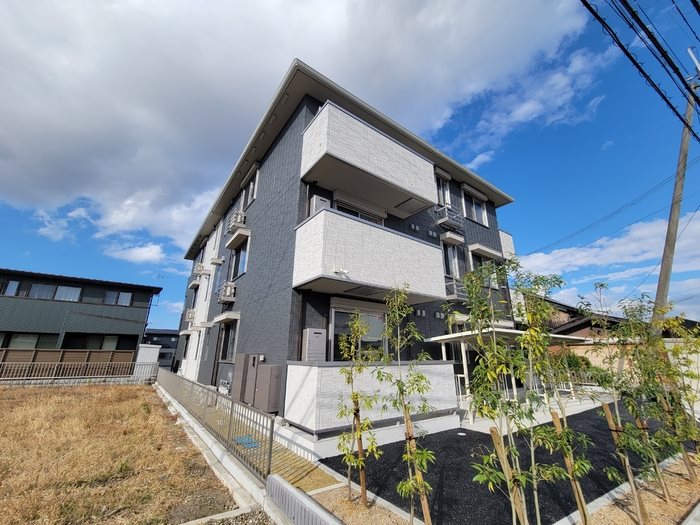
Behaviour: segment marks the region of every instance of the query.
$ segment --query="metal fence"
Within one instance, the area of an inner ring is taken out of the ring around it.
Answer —
[[[159,368],[158,363],[112,362],[30,362],[26,363],[0,363],[0,386],[17,386],[21,385],[44,386],[51,386],[104,383],[111,384],[149,384],[154,382]]]
[[[218,392],[212,388],[195,382],[161,368],[158,371],[157,382],[200,423],[211,432],[226,449],[246,466],[257,478],[264,481],[270,473],[272,459],[274,424],[274,416],[233,400],[229,397]]]

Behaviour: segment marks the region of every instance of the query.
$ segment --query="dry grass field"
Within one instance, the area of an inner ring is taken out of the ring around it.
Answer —
[[[175,524],[236,508],[231,496],[214,475],[151,387],[127,386],[80,386],[60,388],[0,388],[0,522],[7,525],[32,524]]]

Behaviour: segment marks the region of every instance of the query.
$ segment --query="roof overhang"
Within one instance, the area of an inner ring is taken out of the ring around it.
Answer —
[[[458,162],[436,149],[419,137],[347,91],[300,60],[294,59],[282,82],[230,175],[203,222],[185,255],[186,259],[194,259],[202,245],[224,215],[241,188],[243,179],[253,165],[263,157],[305,95],[309,95],[322,102],[331,101],[355,115],[377,129],[428,159],[438,168],[448,172],[453,179],[465,183],[482,193],[498,207],[513,202],[512,198]]]
[[[472,342],[476,340],[480,332],[474,331],[465,331],[456,333],[426,338],[424,342],[448,343],[453,342]],[[481,332],[482,337],[487,335],[494,334],[499,338],[513,343],[517,342],[517,338],[525,334],[525,331],[513,329],[501,328],[489,328]],[[553,342],[560,342],[583,343],[588,339],[582,337],[564,336],[552,334],[550,337]]]

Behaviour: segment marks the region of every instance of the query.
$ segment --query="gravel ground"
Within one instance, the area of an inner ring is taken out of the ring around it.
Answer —
[[[430,466],[426,478],[434,490],[430,498],[433,522],[439,524],[481,523],[486,524],[510,522],[510,507],[508,498],[498,491],[493,494],[488,491],[487,487],[471,480],[476,473],[470,465],[478,459],[472,456],[482,447],[491,447],[490,435],[464,429],[455,429],[425,436],[420,440],[423,446],[435,452],[436,462]],[[609,430],[598,409],[592,409],[569,417],[569,424],[574,430],[585,431],[593,443],[587,454],[595,469],[580,482],[589,503],[614,488],[616,484],[608,480],[603,470],[607,466],[618,467]],[[405,476],[406,468],[402,461],[403,443],[393,443],[382,447],[383,453],[378,462],[369,457],[367,461],[368,489],[408,512],[409,503],[398,495],[395,486]],[[543,483],[539,484],[540,506],[543,523],[554,523],[577,509],[567,480],[553,484]],[[539,463],[563,462],[559,453],[551,455],[542,449],[536,457]],[[347,473],[339,456],[324,460],[325,464],[342,474]],[[529,451],[523,446],[520,451],[523,468],[528,468]],[[534,521],[534,509],[530,508],[531,513]]]

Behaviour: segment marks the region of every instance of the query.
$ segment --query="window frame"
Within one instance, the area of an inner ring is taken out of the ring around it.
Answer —
[[[356,311],[360,311],[360,314],[374,316],[382,316],[384,329],[386,326],[386,321],[387,313],[372,309],[363,309],[360,305],[355,308],[347,306],[332,306],[329,321],[329,346],[327,360],[330,362],[346,362],[339,359],[335,359],[336,352],[335,343],[336,314],[338,312],[350,315]],[[388,353],[388,341],[383,332],[382,334],[382,348],[385,355]],[[338,348],[338,354],[340,351]]]
[[[57,285],[54,294],[54,300],[58,301],[71,302],[80,302],[82,298],[83,291],[82,287],[63,285]],[[77,290],[78,294],[76,299],[64,298],[59,298],[59,291],[62,289],[67,290],[65,289]]]
[[[442,243],[443,261],[443,266],[444,276],[454,279],[459,279],[459,256],[457,250],[457,245],[446,243]],[[448,265],[450,270],[455,273],[447,273]]]
[[[449,180],[439,176],[436,177],[438,204],[442,207],[451,208],[451,200],[450,193]]]
[[[21,281],[13,279],[8,279],[3,285],[2,296],[13,297],[17,297],[19,293]],[[9,290],[12,283],[16,283],[14,288],[13,293],[8,293],[8,288]]]
[[[486,201],[466,191],[462,191],[462,198],[464,217],[485,227],[489,227]],[[477,209],[476,202],[480,204],[479,208],[481,209],[480,218],[477,218]],[[468,207],[468,201],[470,204]]]
[[[229,281],[234,281],[246,273],[248,263],[250,248],[250,237],[247,237],[237,248],[233,250],[228,274],[229,276]]]
[[[27,297],[31,299],[49,300],[53,300],[57,289],[57,285],[53,284],[38,282],[32,282],[28,291]],[[46,297],[32,296],[32,291],[36,287],[46,287],[52,289],[50,297]]]
[[[384,218],[374,213],[369,212],[356,205],[354,205],[342,200],[334,200],[333,206],[336,211],[362,220],[376,224],[380,226],[384,226]]]

